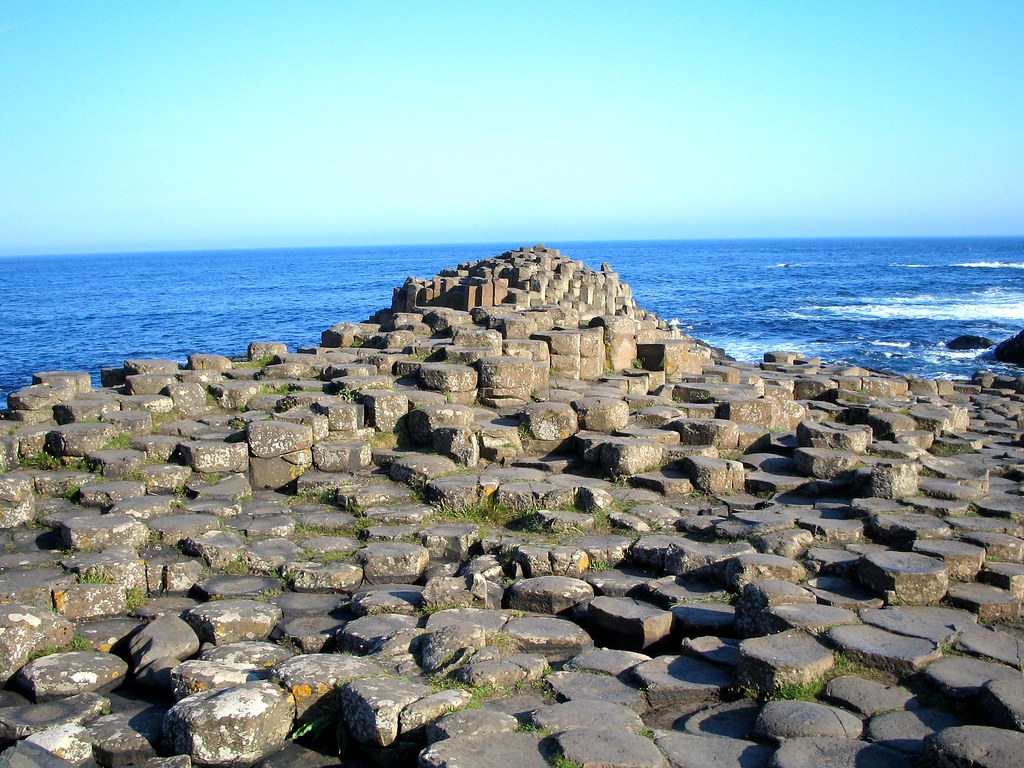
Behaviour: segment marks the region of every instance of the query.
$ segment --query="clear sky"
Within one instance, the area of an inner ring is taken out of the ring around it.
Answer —
[[[213,2],[0,0],[0,254],[263,246],[781,236],[1024,234],[1024,2],[829,2],[555,2]]]

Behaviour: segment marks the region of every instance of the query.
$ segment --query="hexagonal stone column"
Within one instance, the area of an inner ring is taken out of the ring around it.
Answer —
[[[291,730],[295,714],[295,704],[288,692],[273,683],[260,681],[220,690],[204,692],[183,698],[167,712],[164,722],[164,743],[172,753],[189,755],[194,762],[205,765],[248,765],[283,744]]]
[[[755,690],[762,694],[769,694],[789,685],[806,685],[821,677],[834,666],[835,660],[832,652],[820,642],[806,633],[796,630],[791,630],[777,634],[748,639],[741,642],[739,659],[736,670],[738,684]]]
[[[858,565],[858,577],[867,587],[883,595],[887,602],[901,602],[911,604],[937,604],[946,594],[949,583],[948,570],[942,561],[916,553],[885,551],[865,554]]]
[[[429,561],[429,551],[424,547],[414,544],[395,542],[370,543],[355,554],[363,569],[364,579],[368,584],[415,583],[421,576]]]

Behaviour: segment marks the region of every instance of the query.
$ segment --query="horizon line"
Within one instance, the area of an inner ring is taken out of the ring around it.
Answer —
[[[284,250],[307,251],[329,249],[359,249],[390,248],[500,246],[512,240],[468,241],[450,241],[301,245],[279,245],[166,248],[67,251],[57,250],[0,252],[0,258],[30,258],[35,257],[113,255],[147,255],[201,253],[221,253],[243,251],[277,251]],[[631,238],[563,239],[550,241],[571,244],[632,243],[737,242],[763,242],[831,240],[854,241],[885,240],[959,240],[1024,239],[1024,234],[986,234],[954,235],[817,235],[783,236],[705,237]],[[533,247],[523,243],[518,247]],[[531,245],[545,245],[541,241]]]

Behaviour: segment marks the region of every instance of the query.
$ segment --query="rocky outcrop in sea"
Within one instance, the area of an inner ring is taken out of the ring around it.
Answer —
[[[196,353],[186,362],[134,358],[103,372],[97,389],[86,372],[44,371],[10,397],[0,425],[0,552],[1,765],[276,766],[764,766],[1019,765],[1024,745],[1024,637],[1020,616],[1024,587],[1024,379],[979,373],[972,381],[934,381],[830,364],[789,351],[767,351],[760,365],[739,364],[636,306],[630,291],[607,266],[596,272],[539,245],[406,282],[370,321],[325,329],[319,346],[295,350],[257,340],[238,358]]]

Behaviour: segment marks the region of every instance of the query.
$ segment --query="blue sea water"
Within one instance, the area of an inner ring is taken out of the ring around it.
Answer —
[[[946,238],[938,239],[859,239],[605,242],[547,242],[595,269],[605,260],[631,285],[638,303],[742,360],[757,361],[767,350],[788,349],[838,362],[931,377],[968,377],[978,368],[1021,374],[1023,370],[997,364],[988,353],[949,351],[943,343],[965,332],[1002,340],[1024,329],[1024,238]],[[0,396],[30,383],[31,372],[56,369],[98,371],[132,357],[163,357],[183,361],[190,352],[242,354],[251,340],[283,341],[291,347],[317,345],[320,331],[342,320],[360,321],[391,302],[391,291],[409,275],[428,276],[456,263],[484,258],[527,243],[321,248],[0,257],[0,325],[7,333],[0,360]]]

